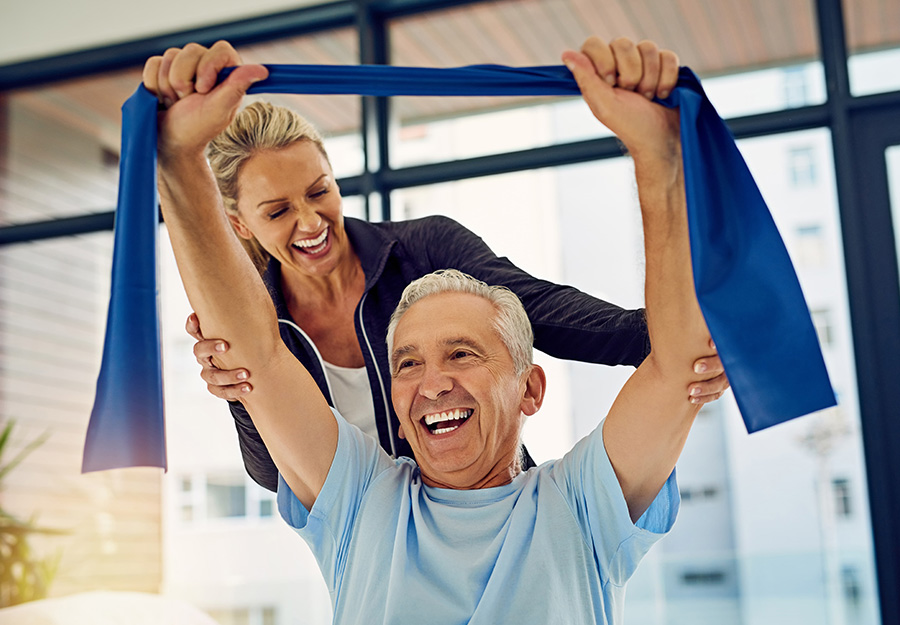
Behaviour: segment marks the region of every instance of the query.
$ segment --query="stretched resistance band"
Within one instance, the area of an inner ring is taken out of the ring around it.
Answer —
[[[762,197],[728,129],[714,109],[692,71],[682,67],[676,89],[661,105],[680,108],[681,134],[694,280],[698,300],[749,433],[834,405],[835,399],[808,309],[787,251]],[[166,467],[157,274],[158,207],[156,189],[156,98],[142,86],[124,103],[118,203],[115,226],[111,292],[103,356],[84,451],[83,472],[141,465]],[[572,74],[563,66],[519,68],[482,66],[443,69],[378,66],[269,66],[269,78],[253,85],[248,93],[269,93],[446,96],[581,95]]]

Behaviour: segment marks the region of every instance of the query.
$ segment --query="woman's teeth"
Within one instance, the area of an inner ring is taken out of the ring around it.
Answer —
[[[319,236],[313,239],[306,239],[293,242],[293,246],[306,253],[313,254],[320,252],[323,250],[326,244],[330,228],[326,228]]]

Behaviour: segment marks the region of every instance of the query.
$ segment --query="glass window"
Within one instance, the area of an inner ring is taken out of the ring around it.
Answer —
[[[756,69],[720,76],[703,77],[703,88],[719,115],[725,118],[744,116],[803,106],[822,104],[826,98],[824,72],[821,63],[817,61],[802,64],[762,69]]]
[[[900,57],[900,10],[895,2],[879,2],[875,0],[843,0],[843,8],[848,51],[850,55],[848,65],[851,93],[858,96],[900,89],[900,74],[896,70]]]
[[[826,253],[824,241],[824,233],[822,227],[816,224],[798,226],[794,233],[795,242],[793,248],[794,252],[793,259],[795,264],[803,266],[821,266],[826,260]]]
[[[517,66],[559,64],[562,50],[579,47],[591,33],[610,40],[620,36],[651,40],[678,53],[681,61],[703,77],[710,98],[724,116],[743,115],[823,102],[824,88],[810,0],[789,3],[713,3],[690,0],[678,3],[620,0],[606,2],[543,0],[504,0],[436,11],[393,20],[390,24],[391,64],[442,67],[490,63]],[[392,138],[392,167],[529,148],[608,134],[576,99],[488,98],[439,98],[399,97],[392,99],[392,111],[400,129]],[[483,127],[503,126],[515,131],[484,142]]]
[[[816,156],[814,149],[808,146],[803,146],[799,147],[790,147],[788,150],[789,168],[791,184],[795,186],[801,186],[814,185],[817,177]]]
[[[0,166],[0,226],[113,210],[117,193],[121,114],[121,106],[141,82],[141,68],[136,68],[7,92],[0,119],[10,130],[4,138],[6,152]],[[324,134],[336,176],[358,175],[362,170],[360,98],[356,96],[299,96],[267,94],[247,97],[247,102],[261,98],[293,108],[309,119]],[[352,64],[358,63],[356,36],[351,28],[238,48],[246,62]]]
[[[257,96],[248,96],[247,102],[261,99],[294,109],[315,125],[325,138],[325,143],[336,177],[357,175],[364,170],[361,132],[361,101],[359,96],[261,94]],[[359,63],[358,38],[354,30],[347,28],[241,47],[239,51],[245,62],[269,64],[299,64],[351,65]]]
[[[120,106],[140,83],[140,73],[134,69],[92,78],[78,79],[50,86],[9,92],[0,105],[5,110],[0,119],[7,127],[0,168],[0,226],[113,210],[117,196]]]
[[[782,69],[784,100],[786,106],[791,107],[797,107],[807,105],[810,101],[809,90],[810,92],[809,78],[806,72],[802,66],[795,66]]]
[[[850,480],[842,478],[832,480],[832,485],[834,494],[835,508],[835,514],[839,517],[851,517],[853,508],[852,505]]]
[[[900,47],[887,50],[879,50],[854,54],[848,59],[851,93],[857,96],[900,90],[900,74],[895,70],[900,62]]]
[[[830,310],[826,309],[814,309],[810,311],[812,320],[816,330],[819,341],[823,346],[829,346],[833,343],[832,315]]]
[[[861,602],[861,587],[858,572],[855,567],[847,566],[842,569],[841,574],[842,587],[845,600],[850,609],[847,611],[855,610]]]
[[[274,517],[276,512],[275,493],[260,487],[242,472],[233,471],[226,474],[216,474],[208,475],[200,473],[182,477],[180,481],[181,489],[174,494],[180,512],[178,517],[185,526],[192,523],[201,524],[208,520],[228,518],[234,519],[239,518],[249,521]]]
[[[184,476],[180,481],[180,487],[175,496],[179,512],[178,517],[181,522],[186,523],[194,522],[196,515],[196,507],[195,497],[197,496],[194,489],[192,476]]]
[[[233,477],[208,477],[206,485],[207,517],[211,519],[234,517],[242,517],[246,515],[245,489],[242,476],[237,476],[237,480]]]

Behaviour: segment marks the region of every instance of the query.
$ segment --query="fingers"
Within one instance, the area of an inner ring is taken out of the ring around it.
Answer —
[[[723,373],[711,379],[691,384],[689,391],[689,396],[691,403],[698,404],[703,404],[712,402],[720,398],[730,386],[726,376]]]
[[[158,95],[158,85],[157,87],[159,68],[162,61],[162,56],[157,55],[149,58],[145,63],[142,74],[142,81],[144,85],[149,91],[155,95]]]
[[[699,382],[692,383],[689,388],[690,402],[697,404],[705,404],[719,399],[730,386],[728,379],[724,371],[724,367],[718,355],[714,354],[694,361],[694,372],[698,374],[705,374],[710,376]],[[710,348],[715,350],[715,344],[710,340]]]
[[[195,43],[190,43],[173,56],[168,66],[167,79],[169,84],[177,99],[181,99],[195,92],[195,82],[197,78],[198,66],[201,60],[209,51],[204,47]]]
[[[215,87],[219,72],[226,67],[240,66],[242,62],[239,54],[228,42],[220,41],[208,48],[196,43],[190,43],[182,48],[169,48],[163,55],[151,57],[145,64],[142,77],[145,87],[158,96],[161,102],[168,108],[177,101],[195,93],[206,94]]]
[[[196,90],[200,93],[207,93],[215,86],[218,74],[223,68],[234,66],[240,66],[242,62],[241,57],[228,42],[218,40],[199,60],[196,71]]]
[[[598,37],[592,35],[582,46],[581,51],[591,62],[597,75],[601,77],[608,85],[613,86],[617,84],[618,71],[617,64],[617,59],[611,47]]]
[[[228,344],[224,341],[216,339],[203,339],[199,332],[199,325],[193,326],[197,318],[193,312],[188,318],[186,329],[191,336],[200,337],[193,350],[196,359],[201,366],[200,376],[207,385],[208,391],[217,398],[228,400],[237,400],[251,392],[253,387],[248,381],[250,377],[249,371],[245,369],[226,370],[220,369],[213,364],[212,356],[224,354],[228,349]],[[191,332],[196,328],[196,332]]]
[[[169,78],[169,70],[173,61],[180,51],[180,48],[169,48],[163,55],[160,63],[158,67],[158,74],[156,80],[157,86],[156,93],[161,102],[167,107],[171,106],[178,98],[178,97],[171,85]]]
[[[640,82],[644,73],[643,60],[639,49],[632,41],[626,38],[618,38],[609,45],[615,58],[616,70],[618,74],[616,86],[633,92]]]
[[[711,377],[724,373],[724,367],[718,355],[712,355],[695,360],[693,367],[694,373],[701,374],[707,374]]]
[[[645,40],[636,44],[628,38],[618,38],[609,43],[593,35],[582,46],[581,53],[587,57],[593,66],[594,73],[609,85],[639,93],[648,99],[667,97],[677,83],[679,61],[676,54],[668,50],[661,50],[653,41]],[[578,67],[573,53],[567,52],[562,56],[567,65]]]
[[[667,98],[675,87],[677,83],[679,75],[680,60],[676,53],[669,50],[664,50],[660,52],[660,64],[659,83],[657,89],[657,96],[661,99]]]
[[[250,374],[245,370],[224,371],[211,366],[204,366],[201,371],[201,377],[207,384],[207,392],[218,398],[228,400],[236,400],[249,394],[252,390],[252,386],[247,380]]]
[[[185,325],[185,329],[188,334],[197,341],[202,341],[204,340],[196,313],[192,312],[187,318]]]
[[[635,90],[651,101],[656,95],[659,82],[661,61],[660,63],[660,52],[656,44],[651,41],[643,40],[636,47],[637,52],[641,60],[642,74],[638,82],[635,87]]]
[[[605,111],[613,94],[613,87],[606,80],[611,80],[613,85],[615,81],[615,73],[609,74],[609,67],[614,67],[610,49],[598,48],[592,57],[584,52],[567,51],[563,53],[562,60],[572,73],[585,100],[595,117],[603,121],[605,115]],[[609,54],[610,58],[606,59],[605,54]]]
[[[251,85],[268,77],[268,71],[263,65],[244,65],[236,68],[209,96],[212,106],[229,115],[229,121],[233,118],[242,99]]]
[[[213,356],[218,356],[226,352],[229,346],[226,342],[219,339],[204,339],[200,337],[193,347],[193,352],[198,363],[204,366],[211,365]]]
[[[252,391],[252,385],[245,383],[238,385],[223,386],[207,385],[208,392],[219,399],[223,399],[227,401],[237,401],[246,396]]]

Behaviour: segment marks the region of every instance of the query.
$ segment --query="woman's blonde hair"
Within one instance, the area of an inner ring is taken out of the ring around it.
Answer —
[[[207,150],[207,156],[223,199],[226,214],[238,215],[238,179],[242,166],[256,153],[263,150],[275,150],[287,147],[299,141],[312,141],[328,161],[321,134],[308,120],[290,109],[263,101],[256,101],[239,112],[229,126],[210,143]],[[263,271],[267,264],[269,256],[256,239],[239,238],[259,271]]]

